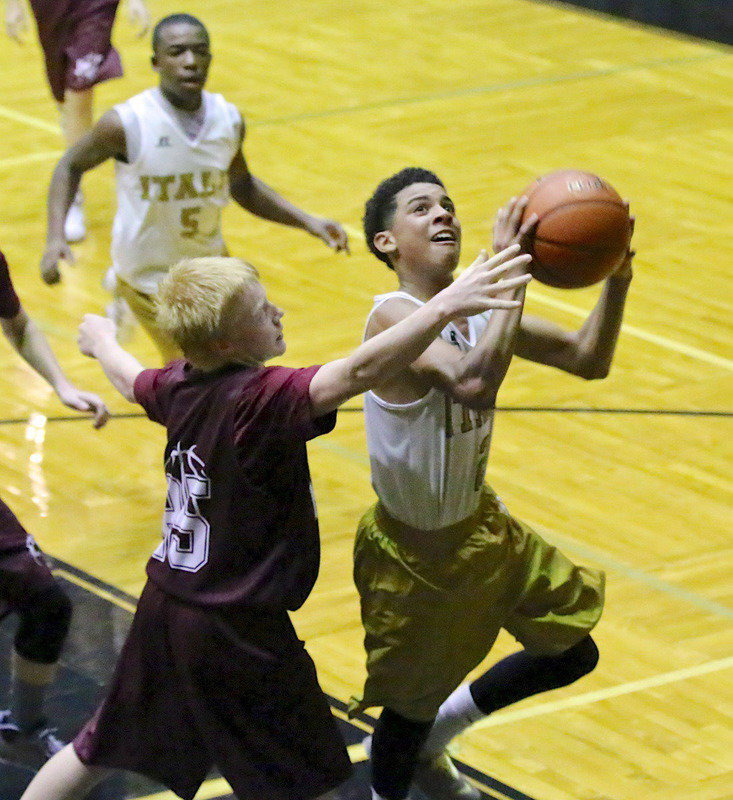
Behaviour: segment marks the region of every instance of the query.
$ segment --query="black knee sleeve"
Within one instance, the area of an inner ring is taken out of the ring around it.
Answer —
[[[486,715],[532,695],[569,685],[593,670],[599,661],[599,651],[592,637],[588,635],[572,647],[557,655],[551,656],[534,655],[522,650],[501,660],[470,685],[471,695],[478,708]]]
[[[15,639],[15,649],[23,658],[40,663],[51,664],[57,661],[68,633],[72,615],[72,605],[70,599],[57,583],[47,588],[33,594],[19,611],[20,622]]]
[[[598,663],[599,659],[599,651],[597,646],[592,637],[588,635],[578,643],[557,657],[566,664],[571,682],[580,678],[594,670]]]
[[[387,800],[402,800],[407,796],[414,773],[418,755],[432,727],[432,722],[419,722],[408,719],[385,707],[375,726],[372,741],[371,754],[372,784],[376,792]]]

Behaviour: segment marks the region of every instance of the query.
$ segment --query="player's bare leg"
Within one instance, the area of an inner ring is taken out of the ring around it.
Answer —
[[[93,89],[78,91],[66,89],[63,103],[59,104],[62,129],[67,149],[73,145],[92,128],[93,106]],[[68,242],[77,242],[83,240],[86,235],[86,230],[83,206],[83,195],[79,189],[67,214],[65,225],[65,236]]]
[[[110,769],[88,766],[82,763],[74,751],[73,746],[69,744],[47,762],[38,772],[22,795],[21,800],[80,800],[98,783],[112,773]]]

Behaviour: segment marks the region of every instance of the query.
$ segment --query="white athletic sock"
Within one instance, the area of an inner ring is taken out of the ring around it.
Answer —
[[[371,800],[386,800],[380,795],[379,795],[373,787],[370,787],[371,791]]]
[[[429,759],[435,757],[445,750],[452,739],[467,729],[477,721],[486,716],[476,705],[471,695],[468,683],[460,685],[444,702],[439,710],[428,737],[421,751],[421,757]]]

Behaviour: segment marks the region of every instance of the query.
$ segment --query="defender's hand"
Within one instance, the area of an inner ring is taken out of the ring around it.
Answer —
[[[79,327],[77,340],[80,351],[85,355],[95,359],[96,356],[95,349],[98,344],[106,340],[116,341],[116,328],[114,322],[108,318],[93,314],[86,314],[83,319]]]

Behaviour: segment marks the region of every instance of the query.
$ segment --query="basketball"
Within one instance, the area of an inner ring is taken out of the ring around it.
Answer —
[[[547,285],[560,288],[580,288],[589,286],[603,280],[620,265],[629,247],[632,229],[628,209],[620,196],[612,186],[596,175],[578,170],[560,170],[541,177],[523,191],[529,200],[522,219],[536,213],[539,220],[528,250],[533,259],[529,268],[534,278]]]

